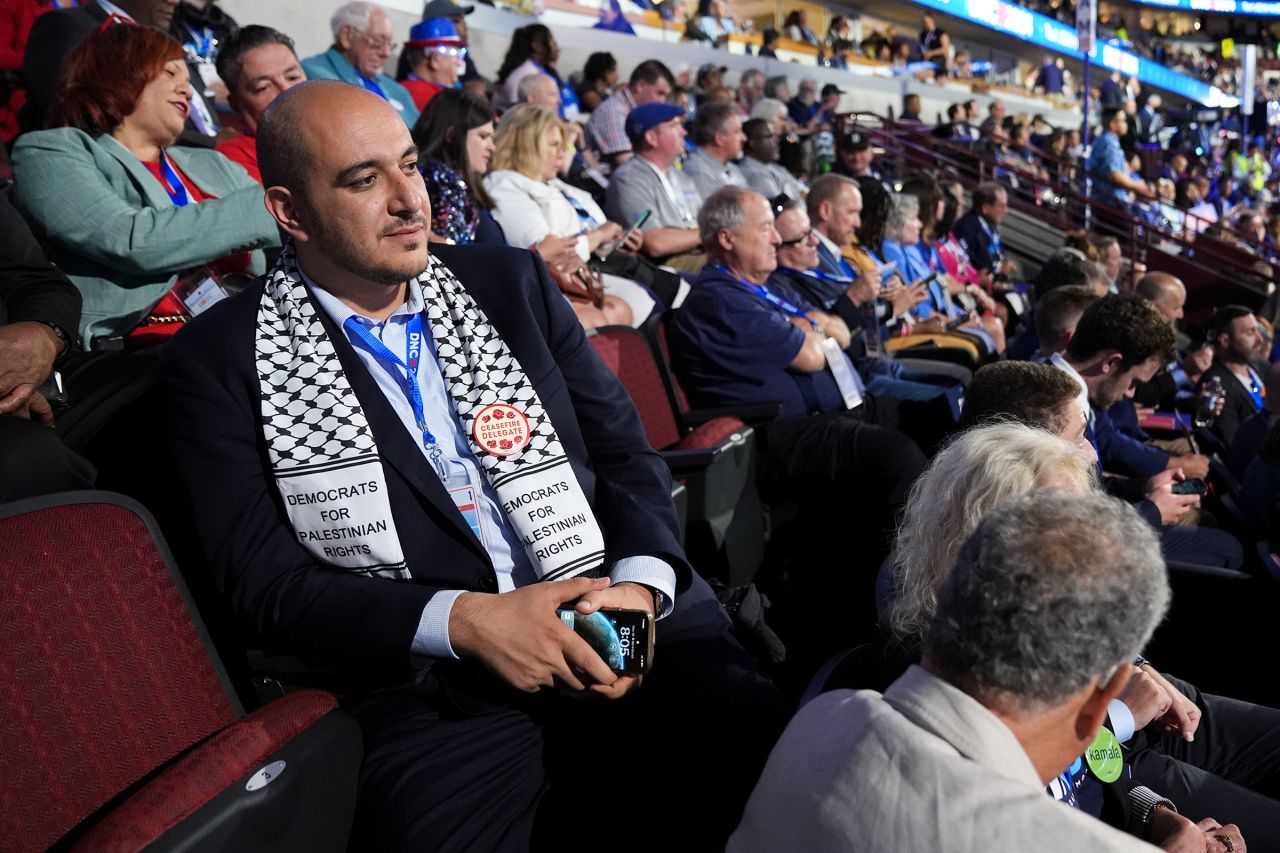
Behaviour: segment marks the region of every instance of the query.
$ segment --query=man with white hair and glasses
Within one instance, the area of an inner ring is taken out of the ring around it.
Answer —
[[[326,52],[303,60],[302,65],[308,80],[335,80],[365,88],[387,101],[398,113],[411,128],[418,117],[418,110],[410,93],[382,70],[393,52],[395,41],[390,20],[385,10],[373,3],[357,0],[337,8],[330,20],[334,43]]]

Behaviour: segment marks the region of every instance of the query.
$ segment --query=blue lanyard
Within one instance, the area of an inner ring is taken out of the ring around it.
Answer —
[[[162,177],[162,183],[173,204],[178,207],[186,206],[190,199],[186,188],[174,167],[170,162],[167,155],[162,150],[160,162],[160,169]]]
[[[856,281],[857,275],[855,271],[850,277],[837,276],[827,273],[821,269],[797,270],[781,266],[777,268],[779,272],[814,278],[824,282],[846,286]]]
[[[361,73],[357,73],[363,87],[387,101],[387,96],[383,90],[377,82]]]
[[[561,188],[557,188],[562,196],[574,209],[579,219],[583,235],[595,228],[595,220],[585,209],[579,202]]]
[[[1255,406],[1260,410],[1264,404],[1264,397],[1261,383],[1257,375],[1252,368],[1247,367],[1249,378],[1249,383],[1248,392]]]
[[[717,264],[715,268],[732,278],[743,287],[765,300],[778,309],[793,316],[805,320],[814,330],[818,329],[817,323],[806,315],[803,311],[792,303],[776,295],[763,286],[749,282],[736,276],[723,265]]]
[[[344,323],[344,329],[353,343],[370,353],[386,371],[400,386],[408,400],[423,437],[423,446],[428,452],[432,464],[442,481],[447,480],[447,471],[442,459],[443,451],[426,423],[423,398],[417,375],[423,340],[423,324],[421,314],[415,314],[407,325],[406,360],[402,361],[393,353],[354,316],[348,318]]]

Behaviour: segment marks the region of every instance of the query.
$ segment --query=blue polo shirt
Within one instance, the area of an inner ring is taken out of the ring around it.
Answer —
[[[1110,175],[1117,172],[1128,174],[1129,170],[1119,139],[1113,132],[1107,131],[1097,138],[1092,147],[1086,168],[1093,181],[1093,197],[1113,204],[1123,209],[1128,207],[1128,190],[1113,183],[1108,179]]]
[[[723,272],[708,266],[692,284],[692,289],[668,325],[668,340],[673,364],[695,407],[742,405],[775,401],[781,404],[781,417],[785,419],[844,409],[843,401],[831,371],[824,369],[815,373],[794,372],[788,368],[803,346],[805,333],[789,321],[788,316]]]

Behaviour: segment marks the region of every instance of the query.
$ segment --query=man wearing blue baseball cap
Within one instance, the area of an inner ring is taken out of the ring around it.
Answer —
[[[625,130],[636,155],[614,171],[607,190],[606,211],[610,220],[628,224],[638,221],[647,210],[650,214],[640,228],[644,236],[643,253],[656,261],[679,269],[697,272],[706,262],[701,250],[696,219],[703,200],[693,183],[676,165],[685,149],[684,107],[655,101],[636,107],[626,117]]]
[[[467,49],[451,20],[447,18],[431,18],[414,25],[410,31],[410,38],[405,44],[401,56],[397,77],[413,98],[415,105],[420,112],[438,92],[455,87],[465,68]]]

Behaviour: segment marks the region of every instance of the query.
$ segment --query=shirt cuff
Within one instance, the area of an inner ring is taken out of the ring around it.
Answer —
[[[1108,706],[1108,714],[1113,733],[1119,742],[1126,743],[1134,736],[1135,721],[1129,708],[1120,699],[1111,699]]]
[[[658,558],[646,556],[636,556],[622,559],[615,563],[608,573],[613,585],[624,582],[639,583],[659,593],[655,605],[658,620],[663,619],[671,613],[674,607],[675,585],[676,578],[674,569],[666,563]]]
[[[448,630],[452,606],[464,590],[442,590],[434,595],[425,606],[411,646],[411,651],[416,654],[436,658],[459,659],[450,644]]]

